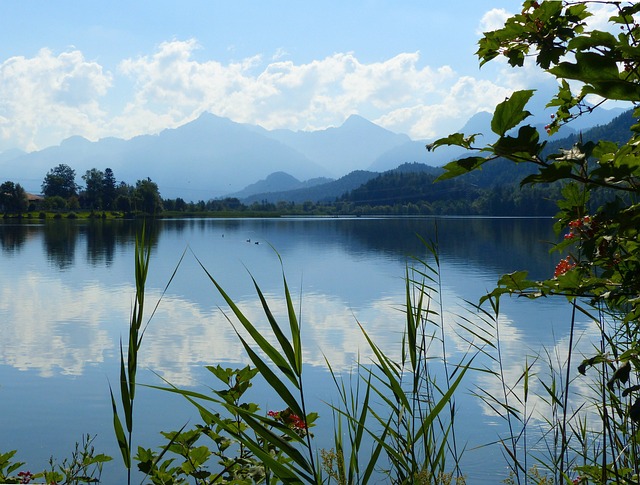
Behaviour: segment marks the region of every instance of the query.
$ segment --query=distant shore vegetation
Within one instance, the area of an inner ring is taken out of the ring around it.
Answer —
[[[392,216],[447,215],[548,216],[555,214],[553,201],[559,192],[557,187],[520,188],[516,185],[503,184],[497,187],[480,187],[476,184],[458,180],[434,185],[435,173],[420,170],[420,164],[407,164],[402,168],[381,174],[356,189],[348,191],[334,200],[296,202],[283,200],[274,202],[266,198],[246,204],[234,197],[194,201],[186,201],[182,198],[161,198],[161,188],[150,178],[141,179],[132,184],[117,180],[111,168],[87,170],[82,177],[85,186],[76,184],[76,171],[63,163],[49,170],[42,181],[41,194],[29,194],[18,182],[6,181],[0,185],[0,212],[5,219],[61,219],[106,219],[156,216],[164,218],[191,217],[265,217],[290,215],[341,216],[381,215]]]

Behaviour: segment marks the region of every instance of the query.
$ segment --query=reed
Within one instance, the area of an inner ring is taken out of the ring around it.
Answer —
[[[122,340],[120,340],[120,368],[119,385],[121,410],[126,428],[122,426],[122,422],[112,387],[109,385],[113,416],[113,426],[118,445],[127,473],[127,483],[131,485],[132,451],[132,443],[134,423],[134,407],[138,366],[138,358],[144,335],[147,326],[152,319],[161,301],[177,272],[184,257],[183,253],[148,319],[145,326],[145,290],[151,253],[151,242],[147,235],[145,222],[135,239],[134,262],[135,284],[136,291],[130,318],[126,359],[124,355]]]
[[[145,289],[146,279],[148,272],[151,246],[145,242],[145,233],[143,228],[142,234],[136,238],[134,255],[136,259],[134,263],[136,292],[130,319],[127,352],[127,359],[124,358],[122,339],[120,343],[120,376],[119,380],[120,402],[126,427],[126,431],[122,424],[111,385],[109,385],[113,414],[113,426],[124,465],[127,470],[127,483],[131,484],[131,475],[132,455],[131,446],[133,430],[134,405],[136,386],[136,379],[138,363],[138,355],[142,342],[144,331],[142,327],[144,315]]]

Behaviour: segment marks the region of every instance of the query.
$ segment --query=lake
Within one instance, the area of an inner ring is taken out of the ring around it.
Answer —
[[[448,360],[458,362],[470,349],[460,325],[476,316],[464,301],[477,302],[504,273],[526,268],[538,280],[552,275],[560,255],[549,254],[550,242],[556,240],[550,219],[435,218],[278,218],[270,219],[198,219],[158,221],[148,228],[153,244],[147,288],[147,314],[159,300],[184,252],[184,257],[145,334],[140,354],[140,383],[159,385],[162,377],[175,385],[198,390],[217,385],[203,366],[221,364],[229,368],[249,363],[230,324],[222,313],[223,302],[197,261],[196,256],[241,308],[261,328],[267,328],[250,276],[254,277],[280,317],[284,312],[280,255],[293,297],[300,309],[307,390],[313,407],[321,414],[315,437],[321,442],[330,436],[332,419],[326,402],[331,400],[331,384],[324,358],[329,360],[335,371],[348,372],[359,359],[371,358],[357,321],[388,354],[398,356],[404,326],[405,270],[415,257],[433,260],[416,234],[438,242]],[[126,339],[134,296],[133,255],[137,225],[131,221],[58,221],[43,223],[0,223],[0,452],[18,449],[17,459],[28,462],[30,471],[43,470],[52,454],[60,460],[69,456],[75,443],[86,434],[96,435],[95,448],[115,458],[104,468],[103,483],[122,483],[124,472],[113,434],[109,382],[117,389],[120,339]],[[536,301],[503,298],[500,318],[505,374],[516,380],[525,363],[525,356],[538,356],[543,349],[561,355],[566,351],[571,308],[561,298]],[[459,441],[467,444],[462,466],[469,483],[493,483],[507,474],[499,445],[481,446],[495,441],[504,430],[502,421],[471,394],[479,388],[489,393],[499,392],[499,383],[482,373],[469,372],[456,396]],[[152,447],[160,443],[159,432],[176,429],[199,418],[182,398],[142,386],[136,398],[134,444]],[[283,407],[274,396],[258,385],[255,391],[265,410]],[[583,316],[577,325],[586,342],[594,330]]]

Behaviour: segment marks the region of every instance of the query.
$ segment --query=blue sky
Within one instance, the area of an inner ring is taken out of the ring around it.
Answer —
[[[340,125],[350,114],[358,114],[392,131],[406,133],[415,139],[429,139],[458,129],[477,111],[489,111],[512,90],[526,87],[541,76],[533,70],[515,72],[499,62],[479,69],[474,53],[481,31],[500,24],[507,12],[515,12],[522,6],[520,1],[330,0],[319,2],[272,0],[108,1],[3,0],[0,4],[0,29],[4,39],[0,46],[0,151],[15,147],[30,151],[53,145],[70,136],[80,135],[92,140],[110,136],[126,138],[182,125],[206,111],[240,122],[258,124],[269,129],[313,130]]]

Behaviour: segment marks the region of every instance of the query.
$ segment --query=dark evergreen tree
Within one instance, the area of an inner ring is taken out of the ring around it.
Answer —
[[[102,197],[103,209],[108,210],[113,209],[114,205],[117,195],[117,191],[116,180],[113,172],[111,168],[106,168],[104,172],[102,191]]]

